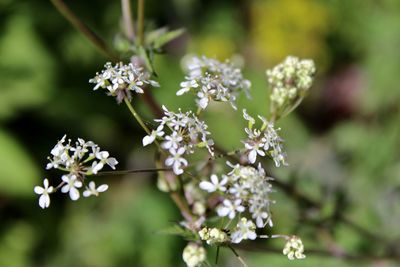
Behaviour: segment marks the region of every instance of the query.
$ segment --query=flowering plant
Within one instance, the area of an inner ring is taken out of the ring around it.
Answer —
[[[299,105],[312,83],[315,67],[312,60],[301,60],[295,57],[289,57],[282,63],[267,72],[268,81],[272,89],[270,114],[258,115],[261,125],[257,127],[255,119],[244,108],[241,112],[247,124],[244,130],[247,136],[244,140],[238,140],[238,149],[231,152],[223,151],[213,139],[206,122],[202,117],[202,112],[213,102],[227,102],[237,111],[236,99],[242,93],[249,97],[251,84],[243,75],[241,69],[229,61],[220,62],[216,59],[203,56],[186,57],[184,70],[186,74],[176,95],[194,92],[198,111],[172,111],[163,105],[156,110],[155,127],[151,130],[136,111],[131,102],[138,94],[145,94],[148,99],[152,97],[150,87],[160,87],[159,83],[152,78],[154,71],[152,56],[163,44],[177,36],[177,32],[156,31],[146,36],[156,36],[152,42],[146,42],[143,26],[143,18],[139,17],[137,39],[127,30],[127,38],[132,44],[132,56],[129,62],[105,63],[104,68],[88,81],[94,85],[93,90],[105,89],[107,94],[116,98],[117,103],[124,103],[146,133],[141,140],[144,147],[155,144],[158,161],[155,171],[164,172],[169,175],[160,175],[158,185],[161,190],[169,193],[181,212],[183,218],[177,226],[181,230],[179,234],[189,241],[183,252],[182,258],[189,267],[201,266],[207,263],[205,246],[224,247],[231,249],[241,262],[246,266],[245,262],[237,254],[235,246],[245,240],[252,240],[266,238],[282,238],[287,241],[282,252],[290,259],[304,259],[304,248],[302,242],[298,237],[290,235],[266,235],[261,233],[262,229],[273,226],[273,217],[270,207],[275,203],[272,196],[274,180],[265,169],[265,157],[272,159],[276,167],[289,166],[283,143],[275,124]],[[60,189],[74,201],[80,199],[80,190],[85,186],[86,190],[82,194],[86,197],[93,195],[97,196],[108,189],[108,185],[104,184],[97,187],[93,179],[107,165],[114,170],[119,162],[106,151],[102,151],[94,142],[78,139],[74,145],[64,135],[51,151],[47,169],[57,169],[64,172],[58,185],[51,186],[49,179],[44,179],[44,187],[38,186],[33,189],[39,196],[39,206],[47,209],[50,205],[50,195]],[[139,1],[139,11],[143,6],[143,1]],[[221,164],[220,158],[226,159]]]

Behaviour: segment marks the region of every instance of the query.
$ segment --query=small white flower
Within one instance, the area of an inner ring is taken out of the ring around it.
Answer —
[[[92,195],[97,196],[100,194],[98,193],[104,192],[108,189],[108,185],[107,184],[103,184],[96,188],[95,182],[91,181],[89,184],[89,185],[83,193],[84,198],[85,197],[88,197]]]
[[[188,267],[198,267],[206,258],[206,252],[204,248],[194,243],[190,243],[184,248],[183,252],[182,257],[184,261]]]
[[[226,191],[227,188],[224,186],[226,185],[228,181],[228,177],[224,175],[221,181],[219,181],[218,176],[214,174],[210,176],[211,182],[207,181],[204,181],[200,182],[199,187],[204,190],[210,193],[217,191],[222,191],[222,192]]]
[[[249,97],[249,89],[251,84],[248,80],[244,79],[241,70],[228,61],[224,62],[202,56],[204,57],[193,57],[185,62],[187,75],[184,82],[181,83],[181,88],[177,93],[179,96],[192,90],[195,92],[197,97],[196,102],[201,109],[205,109],[211,100],[222,102],[229,102],[234,109],[236,109],[235,101],[237,97],[242,91]]]
[[[195,88],[197,88],[199,86],[196,81],[197,80],[188,80],[190,81],[185,81],[180,83],[181,89],[177,91],[176,95],[179,96],[190,91],[190,89]]]
[[[231,235],[232,243],[240,243],[241,241],[246,239],[255,240],[257,236],[255,232],[256,227],[254,223],[250,220],[246,220],[248,219],[244,217],[239,221],[235,230]]]
[[[224,217],[227,216],[231,219],[235,218],[236,212],[242,212],[245,210],[244,206],[241,205],[242,201],[241,199],[237,199],[232,202],[230,200],[226,199],[223,201],[223,205],[221,205],[217,208],[217,212],[220,217]]]
[[[50,199],[49,194],[52,193],[53,189],[53,187],[49,185],[48,179],[44,179],[43,183],[44,185],[44,187],[39,186],[35,186],[34,188],[34,192],[37,194],[41,195],[39,198],[39,205],[42,209],[47,208],[49,207],[50,203]]]
[[[162,148],[166,149],[167,150],[171,148],[178,149],[179,145],[179,144],[183,139],[183,138],[180,134],[175,131],[170,135],[165,136],[165,140],[167,140],[162,143]]]
[[[76,188],[81,188],[82,186],[82,182],[78,180],[76,176],[74,175],[64,175],[63,174],[62,179],[66,184],[61,188],[61,192],[65,193],[69,193],[71,200],[75,201],[79,199],[80,195],[79,190]]]
[[[263,143],[255,143],[252,145],[248,143],[245,143],[245,148],[249,150],[248,158],[249,162],[253,164],[254,163],[256,162],[257,155],[264,156],[265,156],[265,152],[262,149],[264,145]]]
[[[304,259],[306,256],[302,253],[304,253],[304,246],[301,240],[301,239],[296,236],[291,236],[287,241],[283,250],[283,254],[287,256],[289,260],[300,259]]]
[[[142,143],[144,147],[154,142],[154,141],[157,137],[161,137],[165,134],[164,133],[163,129],[164,125],[159,125],[157,129],[152,131],[150,135],[145,136],[142,141]]]
[[[181,156],[185,153],[185,149],[184,147],[180,147],[177,151],[173,148],[172,147],[169,151],[171,155],[171,156],[167,158],[165,162],[166,166],[172,166],[173,168],[173,170],[176,175],[179,175],[183,173],[183,169],[180,167],[184,166],[184,167],[188,165],[188,163],[186,159]]]

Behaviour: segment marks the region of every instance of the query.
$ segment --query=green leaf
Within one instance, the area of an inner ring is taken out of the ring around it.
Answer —
[[[181,28],[176,30],[170,31],[160,35],[157,39],[154,40],[153,46],[155,49],[159,49],[166,44],[171,41],[177,38],[182,35],[185,31],[185,29]]]
[[[22,196],[34,196],[33,189],[40,176],[38,168],[21,145],[15,139],[0,128],[0,161],[3,165],[0,169],[0,192],[7,195]]]
[[[149,53],[148,52],[143,46],[139,46],[138,50],[139,56],[143,59],[147,69],[154,75],[157,76],[157,74],[155,72],[153,65],[152,60]]]

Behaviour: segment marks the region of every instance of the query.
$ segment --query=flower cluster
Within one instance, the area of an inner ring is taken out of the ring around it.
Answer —
[[[184,248],[183,252],[182,257],[184,261],[187,265],[189,267],[196,267],[201,265],[206,259],[206,253],[205,249],[201,246],[196,244],[197,243],[190,243]]]
[[[205,228],[201,229],[198,233],[200,237],[203,241],[207,241],[205,242],[210,245],[212,244],[219,243],[223,243],[229,240],[227,233],[217,228],[211,228],[203,227]]]
[[[154,87],[159,87],[159,83],[148,78],[150,75],[141,68],[130,63],[126,65],[121,62],[116,64],[114,66],[109,62],[104,65],[105,69],[102,70],[101,73],[96,73],[95,77],[88,81],[95,84],[94,90],[101,88],[108,90],[108,95],[115,96],[119,104],[122,102],[124,98],[131,100],[132,96],[131,92],[140,93],[144,93],[144,88],[146,85],[150,85]]]
[[[186,69],[187,75],[184,81],[180,84],[181,88],[177,93],[177,95],[181,95],[190,91],[193,91],[197,97],[196,103],[201,109],[205,109],[208,105],[210,100],[225,102],[229,102],[234,109],[237,109],[235,104],[238,94],[243,90],[249,98],[249,90],[251,85],[250,81],[244,79],[241,70],[233,66],[233,64],[229,62],[222,63],[215,59],[204,57],[194,57],[189,60],[186,65]]]
[[[45,208],[49,207],[50,203],[50,199],[49,194],[55,192],[56,189],[61,188],[62,193],[68,193],[71,199],[75,201],[80,197],[79,189],[83,187],[83,183],[86,176],[97,174],[105,165],[109,165],[113,170],[118,163],[116,159],[112,157],[109,157],[109,153],[106,151],[102,151],[96,144],[91,141],[86,142],[86,141],[80,138],[75,142],[75,146],[71,144],[71,140],[66,141],[66,135],[57,143],[51,151],[51,156],[47,158],[51,161],[47,164],[46,169],[58,169],[67,173],[62,175],[60,184],[55,188],[49,185],[48,179],[44,179],[44,187],[38,186],[34,188],[35,193],[40,195],[39,202],[40,207]],[[95,182],[91,181],[83,194],[86,198],[92,195],[98,196],[99,192],[103,192],[107,190],[108,186],[104,184],[96,188]]]
[[[272,88],[272,92],[270,96],[271,102],[271,110],[273,113],[280,112],[284,113],[290,111],[297,106],[313,83],[313,79],[316,69],[313,60],[301,60],[297,57],[289,56],[281,63],[276,66],[271,70],[267,70],[266,73],[268,81]]]
[[[262,156],[269,155],[274,161],[276,166],[287,165],[286,158],[286,154],[283,148],[283,139],[278,135],[277,131],[274,127],[273,123],[267,121],[263,116],[258,116],[261,121],[262,121],[262,125],[260,129],[254,128],[255,120],[254,118],[247,114],[247,112],[244,108],[243,113],[244,119],[248,121],[248,127],[244,129],[248,136],[247,140],[243,141],[246,150],[248,154],[248,159],[251,164],[256,163],[257,155]]]
[[[283,254],[287,256],[289,260],[300,259],[304,259],[306,256],[302,253],[304,253],[304,246],[301,240],[301,239],[296,236],[292,236],[288,238],[288,239],[283,250]]]
[[[251,166],[233,165],[227,161],[227,164],[233,169],[226,175],[222,175],[220,180],[216,174],[211,175],[210,181],[204,181],[200,182],[199,187],[209,193],[218,193],[222,199],[216,210],[219,217],[227,217],[232,220],[239,214],[240,219],[238,224],[231,232],[230,238],[232,243],[238,243],[245,239],[255,239],[256,235],[255,231],[256,227],[263,228],[267,223],[272,227],[272,222],[270,212],[270,207],[271,201],[269,197],[271,190],[270,178],[266,177],[264,169],[259,165],[257,169]],[[214,242],[215,237],[211,237],[204,240],[212,240],[209,242]],[[199,235],[207,237],[202,229],[203,233]],[[246,214],[250,214],[250,218],[246,218]],[[211,234],[211,230],[206,232]],[[256,224],[252,221],[255,220]]]
[[[163,105],[164,116],[160,119],[154,120],[159,123],[157,129],[152,131],[150,135],[145,136],[143,139],[143,146],[153,143],[157,138],[162,140],[161,146],[164,150],[168,151],[169,155],[165,161],[165,166],[172,166],[173,170],[176,175],[179,175],[183,173],[183,168],[187,166],[188,162],[184,157],[185,154],[193,154],[196,148],[206,147],[211,155],[213,155],[213,140],[207,138],[210,134],[207,130],[208,126],[204,122],[199,120],[196,115],[189,111],[183,114],[181,110],[177,113],[170,111]],[[166,130],[170,133],[165,133]]]

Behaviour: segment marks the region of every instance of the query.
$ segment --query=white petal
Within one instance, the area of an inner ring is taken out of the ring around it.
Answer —
[[[67,175],[64,175],[61,177],[64,182],[68,183],[70,179]]]
[[[86,197],[88,197],[92,195],[92,192],[88,190],[86,190],[83,192],[83,196]]]
[[[207,106],[209,101],[208,98],[202,98],[198,101],[198,105],[203,109],[205,109]]]
[[[179,175],[183,173],[183,170],[179,167],[182,165],[178,164],[174,164],[173,169],[174,173],[177,175]]]
[[[76,188],[72,187],[69,191],[69,195],[71,199],[71,200],[75,201],[79,199],[80,195],[78,190]]]
[[[101,162],[98,163],[93,167],[92,172],[95,174],[103,168],[104,164]]]
[[[226,207],[222,206],[220,206],[217,210],[217,212],[220,217],[224,217],[228,215],[230,211],[230,209]]]
[[[67,193],[70,189],[70,187],[67,183],[67,185],[65,185],[61,188],[61,192],[63,193]]]
[[[34,188],[34,192],[37,194],[43,194],[44,190],[45,189],[39,186],[35,186]]]
[[[108,185],[104,184],[100,185],[97,189],[98,192],[104,192],[108,189]]]
[[[215,185],[217,185],[219,181],[218,180],[218,176],[214,174],[212,176],[211,174],[210,180],[211,178],[211,182]]]
[[[207,181],[202,181],[199,185],[200,188],[204,190],[210,192],[208,193],[214,192],[216,188],[215,188],[214,184],[211,183]]]
[[[257,155],[257,152],[255,150],[251,150],[248,156],[248,158],[250,163],[255,163]]]
[[[247,238],[251,240],[255,240],[257,237],[256,233],[254,232],[248,232],[247,234]]]
[[[39,206],[43,209],[49,207],[50,203],[50,199],[48,195],[41,195],[39,199]]]
[[[113,158],[108,158],[107,160],[107,164],[113,169],[115,169],[115,165],[119,164],[118,163],[118,162],[115,158],[111,157]]]
[[[174,163],[174,159],[171,157],[170,157],[166,159],[165,162],[166,166],[170,166]]]
[[[142,141],[143,146],[146,146],[150,144],[155,140],[155,136],[150,135],[150,136],[148,135],[144,137]]]

